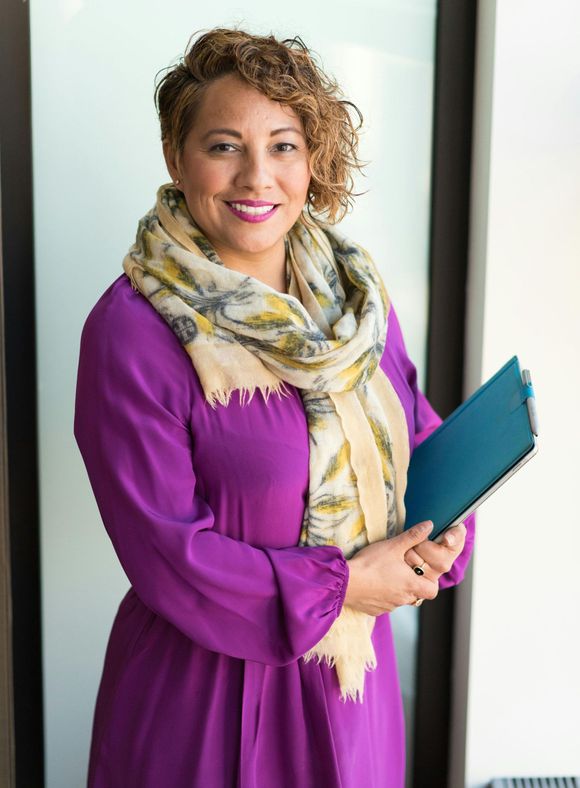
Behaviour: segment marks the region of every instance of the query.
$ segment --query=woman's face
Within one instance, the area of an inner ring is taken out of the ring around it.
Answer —
[[[182,156],[175,159],[165,143],[164,152],[169,172],[174,180],[178,178],[191,215],[217,251],[245,259],[261,259],[284,243],[283,238],[298,218],[306,202],[310,178],[306,140],[301,120],[292,109],[273,101],[234,75],[229,74],[209,84],[193,124],[186,138]]]

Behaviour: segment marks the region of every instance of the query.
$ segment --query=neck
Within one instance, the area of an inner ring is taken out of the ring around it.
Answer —
[[[253,256],[222,248],[219,244],[213,243],[216,252],[226,267],[255,278],[267,285],[283,293],[287,293],[286,280],[286,252],[284,238],[281,238],[275,247],[260,255]]]

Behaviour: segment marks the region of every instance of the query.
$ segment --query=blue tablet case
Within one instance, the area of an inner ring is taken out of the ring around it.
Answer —
[[[514,356],[488,381],[460,406],[423,442],[414,451],[411,456],[405,500],[406,512],[405,529],[423,520],[433,520],[434,527],[428,538],[434,539],[448,527],[461,521],[537,451],[536,435],[538,435],[534,394],[528,370],[521,372],[518,357]]]

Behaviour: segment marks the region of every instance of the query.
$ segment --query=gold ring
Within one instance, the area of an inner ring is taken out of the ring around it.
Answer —
[[[422,604],[424,600],[420,598],[419,598],[415,601],[414,606],[418,607]]]
[[[412,567],[414,572],[418,575],[422,576],[424,573],[423,567],[425,566],[426,562],[425,560],[421,565],[416,565]]]

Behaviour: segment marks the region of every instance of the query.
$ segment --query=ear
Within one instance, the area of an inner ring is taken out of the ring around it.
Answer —
[[[181,178],[178,159],[177,155],[173,150],[168,140],[163,140],[163,154],[169,174],[173,182],[177,180],[180,182],[177,188],[181,188]]]

